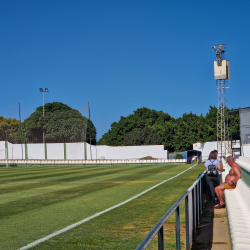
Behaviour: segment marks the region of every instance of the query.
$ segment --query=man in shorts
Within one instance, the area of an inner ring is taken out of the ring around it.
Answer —
[[[235,189],[237,184],[237,182],[241,177],[241,170],[238,164],[237,164],[232,156],[228,156],[230,157],[227,157],[227,163],[231,166],[231,170],[230,170],[228,175],[225,178],[225,183],[222,184],[214,188],[216,194],[218,198],[220,203],[219,205],[214,208],[218,209],[223,208],[225,207],[224,198],[223,200],[224,194],[224,190],[227,189]]]

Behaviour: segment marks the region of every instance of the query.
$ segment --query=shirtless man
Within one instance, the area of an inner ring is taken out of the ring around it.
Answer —
[[[220,203],[219,205],[214,208],[218,209],[226,207],[223,199],[224,195],[224,193],[223,193],[225,189],[235,189],[237,184],[237,182],[241,177],[241,170],[238,164],[235,162],[233,157],[232,156],[228,156],[230,157],[227,157],[227,163],[231,166],[231,170],[230,170],[228,175],[225,178],[225,183],[222,184],[214,188],[216,194],[218,198]]]

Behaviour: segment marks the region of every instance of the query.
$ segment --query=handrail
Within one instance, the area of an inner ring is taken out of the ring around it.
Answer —
[[[160,229],[163,225],[168,219],[180,204],[185,198],[187,196],[189,192],[187,190],[181,197],[168,211],[157,223],[154,227],[149,233],[146,237],[136,249],[137,250],[142,250],[146,249],[146,248],[150,243]]]
[[[145,250],[151,242],[158,232],[158,250],[164,250],[163,224],[167,221],[174,211],[176,212],[176,249],[180,250],[180,226],[179,207],[182,201],[185,199],[185,203],[186,225],[186,249],[189,249],[190,245],[189,234],[189,217],[190,213],[189,208],[189,201],[188,196],[192,191],[192,198],[191,202],[192,206],[193,224],[193,237],[194,231],[197,227],[200,219],[200,215],[203,208],[204,201],[203,196],[203,181],[205,170],[193,184],[179,199],[167,212],[157,223],[140,244],[135,250]]]

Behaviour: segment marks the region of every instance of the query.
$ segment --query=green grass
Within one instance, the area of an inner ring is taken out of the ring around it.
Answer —
[[[73,166],[69,167],[61,166],[40,167],[36,166],[8,168],[0,168],[0,250],[17,249],[67,226],[77,222],[126,200],[159,183],[187,169],[191,165],[138,165],[116,166]],[[135,249],[156,223],[192,184],[204,169],[203,165],[198,165],[180,176],[166,183],[122,206],[89,221],[73,229],[55,237],[34,247],[33,249]],[[165,225],[166,239],[169,249],[175,248],[174,219],[170,218],[169,222]],[[181,221],[183,230],[184,216],[184,208],[182,204],[181,209]],[[156,249],[155,239],[148,249]]]

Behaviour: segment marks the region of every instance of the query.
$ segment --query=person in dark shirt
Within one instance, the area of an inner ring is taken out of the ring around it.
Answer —
[[[215,197],[215,193],[214,188],[219,185],[220,185],[220,181],[221,177],[219,174],[219,171],[222,171],[222,167],[219,160],[217,158],[217,154],[215,151],[211,151],[213,152],[210,152],[208,160],[205,162],[206,172],[206,178],[208,182],[209,187],[211,192],[211,196],[213,197],[210,197],[211,202],[213,202]]]

